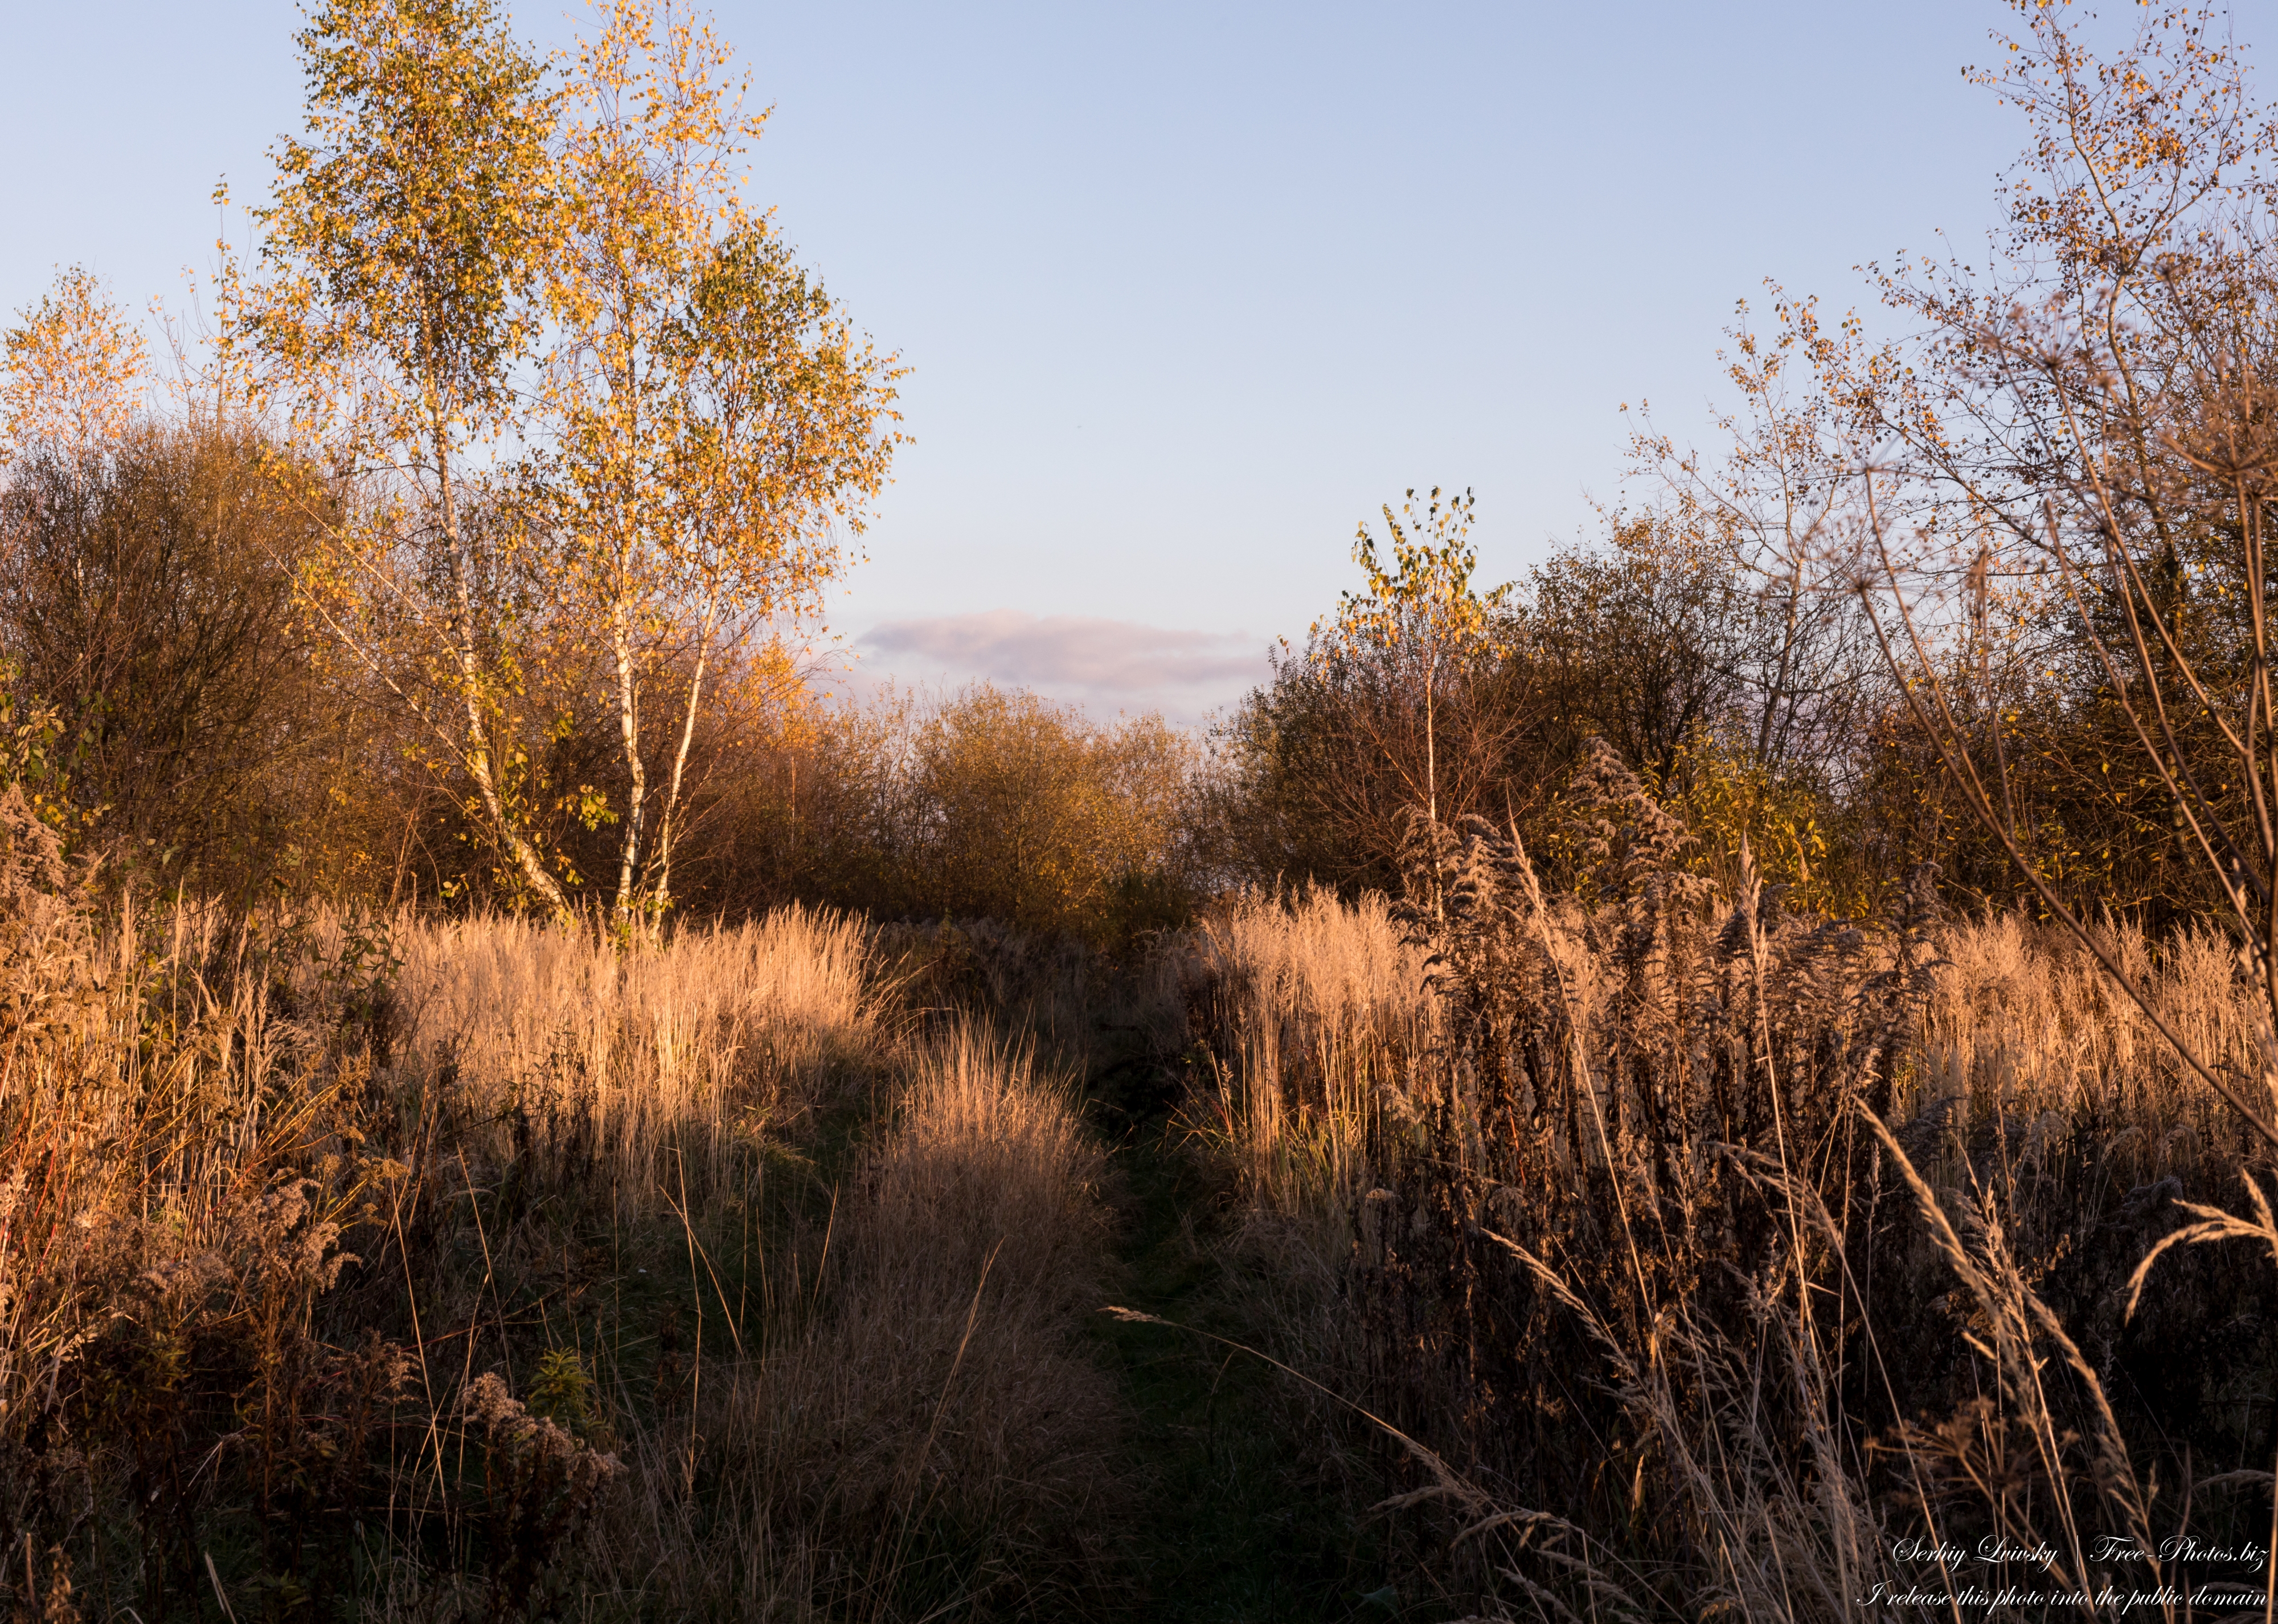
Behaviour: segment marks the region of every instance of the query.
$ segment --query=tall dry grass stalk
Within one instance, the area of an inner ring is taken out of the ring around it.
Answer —
[[[154,919],[100,903],[31,819],[0,826],[0,1548],[57,1553],[0,1577],[0,1605],[71,1591],[109,1617],[340,1612],[384,1618],[585,1616],[1045,1616],[1101,1587],[1116,1404],[1082,1338],[1106,1256],[1099,1151],[1082,1129],[1069,1079],[972,1023],[912,1018],[865,926],[795,909],[738,928],[691,929],[632,952],[507,919],[239,919],[184,908]]]
[[[1190,1038],[1205,1045],[1206,1086],[1189,1102],[1190,1122],[1217,1155],[1231,1159],[1246,1195],[1264,1209],[1288,1215],[1341,1212],[1357,1196],[1377,1102],[1410,1089],[1414,1068],[1430,1047],[1433,1013],[1421,953],[1406,939],[1383,898],[1371,895],[1348,905],[1323,888],[1283,897],[1247,891],[1222,901],[1155,961],[1158,1002],[1187,1010]]]
[[[868,928],[852,916],[792,906],[738,926],[678,931],[659,944],[621,952],[608,942],[512,917],[483,916],[458,922],[402,921],[386,938],[399,966],[393,981],[403,1048],[411,1064],[449,1073],[464,1109],[481,1116],[585,1134],[596,1175],[622,1197],[644,1205],[683,1178],[711,1186],[726,1176],[734,1143],[811,1108],[838,1081],[879,1063],[885,1040]]]
[[[1252,908],[1235,933],[1192,944],[1196,1096],[1253,1201],[1307,1224],[1342,1267],[1265,1335],[1440,1453],[1447,1470],[1395,1500],[1451,1507],[1431,1571],[1453,1605],[1575,1616],[1884,1617],[1892,1594],[2190,1589],[2262,1584],[2261,1574],[2158,1558],[2167,1536],[2267,1540],[2278,1378],[2268,1247],[2172,1249],[2145,1280],[2137,1265],[2190,1222],[2205,1239],[2260,1233],[2211,1216],[2256,1155],[2235,1114],[2180,1067],[2082,952],[2015,920],[1940,921],[1919,883],[1901,915],[1869,930],[1785,913],[1747,877],[1730,893],[1684,871],[1685,835],[1613,761],[1598,760],[1579,798],[1580,887],[1554,898],[1503,833],[1418,826],[1403,952],[1371,961],[1395,982],[1337,1008],[1429,1010],[1372,1031],[1377,1052],[1342,1063],[1369,1086],[1346,1097],[1337,1178],[1264,1178],[1297,1123],[1284,1055],[1237,1017],[1257,986],[1306,987],[1292,962],[1318,952],[1332,987],[1386,917],[1372,905],[1331,922],[1291,906]],[[2172,1022],[2253,1064],[2251,1003],[2219,943],[2189,935],[2159,944],[2115,928]],[[2027,1553],[1980,1561],[1981,1538]],[[2129,1616],[2186,1611],[2144,1600]]]

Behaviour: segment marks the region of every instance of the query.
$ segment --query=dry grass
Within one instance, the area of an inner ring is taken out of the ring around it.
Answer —
[[[1158,1005],[1183,1010],[1208,1056],[1205,1086],[1189,1102],[1189,1122],[1217,1155],[1228,1160],[1247,1198],[1264,1210],[1287,1215],[1341,1211],[1355,1197],[1378,1101],[1403,1094],[1431,1041],[1432,1015],[1421,953],[1405,938],[1383,899],[1371,895],[1349,906],[1324,888],[1284,898],[1247,891],[1222,901],[1153,962]]]
[[[1082,1338],[1106,1256],[1099,1152],[1082,1126],[1068,1079],[970,1020],[912,1019],[860,925],[793,910],[738,929],[690,930],[635,954],[509,920],[143,919],[98,907],[27,819],[16,819],[0,879],[0,1548],[59,1553],[1,1581],[12,1604],[71,1582],[81,1606],[149,1620],[196,1613],[225,1595],[238,1618],[359,1605],[372,1617],[650,1616],[1059,1617],[1101,1590],[1116,1406]]]
[[[1918,1056],[1902,1109],[1910,1117],[1985,1122],[2006,1117],[2028,1125],[2051,1117],[2086,1124],[2098,1139],[2098,1152],[2142,1183],[2211,1167],[2220,1178],[2236,1167],[2244,1140],[2234,1114],[2182,1065],[2137,1006],[2114,988],[2092,959],[2056,930],[2007,915],[1956,923],[1940,933],[1937,950],[1945,963],[1923,1010]],[[2119,959],[2151,994],[2163,1018],[2211,1064],[2251,1076],[2264,1070],[2254,1000],[2241,982],[2234,947],[2210,931],[2191,929],[2154,945],[2133,927],[2113,927],[2106,937]]]
[[[1546,897],[1524,857],[1485,827],[1416,852],[1403,946],[1375,904],[1342,910],[1321,898],[1242,903],[1184,949],[1196,1105],[1228,1182],[1307,1243],[1286,1253],[1299,1270],[1332,1258],[1312,1290],[1261,1309],[1260,1336],[1429,1446],[1387,1457],[1406,1506],[1445,1508],[1425,1570],[1455,1607],[1565,1616],[1884,1617],[1873,1586],[2089,1590],[2231,1581],[2260,1594],[2260,1572],[2099,1558],[2104,1535],[2150,1548],[2183,1530],[2267,1542],[2277,1363],[2269,1245],[2168,1251],[2127,1316],[2139,1261],[2195,1218],[2205,1237],[2258,1238],[2253,1224],[2210,1226],[2207,1201],[2235,1208],[2251,1147],[2217,1098],[2190,1082],[2080,951],[2014,919],[1937,922],[1921,903],[1872,932],[1827,925],[1693,880],[1672,865],[1683,832],[1619,782],[1595,810],[1598,866],[1579,896]],[[2257,1071],[2252,1003],[2221,944],[2194,935],[2156,945],[2114,932],[2171,1018]],[[1893,1543],[1908,1536],[2047,1547],[2045,1559],[1953,1565],[1900,1559]],[[2025,1604],[1965,1616],[2037,1616]]]
[[[1051,1614],[1102,1577],[1105,1544],[1125,1493],[1112,1470],[1119,1400],[1083,1345],[1082,1324],[1099,1301],[1107,1236],[1098,1200],[1104,1158],[1076,1117],[1067,1079],[1040,1076],[1025,1048],[966,1024],[920,1052],[893,1132],[865,1163],[858,1201],[831,1254],[825,1290],[837,1306],[768,1355],[753,1384],[730,1405],[750,1460],[766,1462],[771,1498],[853,1536],[867,1564],[860,1592],[870,1613],[880,1574],[906,1584],[928,1560],[942,1568],[919,1587],[940,1605],[997,1590],[1019,1611]]]
[[[1454,1609],[1602,1616],[1882,1617],[1872,1586],[1953,1577],[1892,1554],[1904,1535],[2048,1546],[1995,1576],[2045,1588],[2153,1577],[2093,1556],[2098,1537],[2267,1529],[2278,1318],[2262,1229],[2215,1218],[2255,1163],[2240,1130],[2062,942],[2011,919],[1832,926],[1683,875],[1664,817],[1613,784],[1581,891],[1547,898],[1523,856],[1483,828],[1420,846],[1406,911],[1317,895],[1230,898],[1112,996],[1089,961],[979,926],[881,931],[798,910],[630,952],[507,919],[241,919],[103,907],[20,811],[0,827],[0,1549],[34,1551],[0,1584],[154,1622],[229,1598],[237,1616],[360,1609],[373,1618],[539,1615],[900,1619],[1078,1616],[1106,1605],[1134,1489],[1116,1471],[1126,1422],[1083,1327],[1112,1290],[1105,1162],[1075,1093],[1103,1019],[1194,1061],[1184,1125],[1241,1208],[1252,1318],[1283,1358],[1366,1402],[1417,1441],[1387,1452],[1402,1536]],[[2214,1053],[2259,1064],[2255,1023],[2219,942],[2114,934],[2170,1017]],[[1310,1398],[1261,1417],[1298,1442],[1326,1416]]]
[[[911,1052],[882,1136],[852,1163],[822,1229],[790,1233],[752,1282],[756,1311],[733,1315],[704,1257],[693,1259],[698,1282],[722,1312],[708,1337],[755,1338],[708,1363],[683,1414],[647,1431],[634,1474],[645,1491],[593,1555],[593,1582],[628,1612],[894,1619],[944,1610],[980,1616],[1063,1616],[1100,1592],[1120,1488],[1106,1464],[1120,1422],[1112,1386],[1089,1357],[1082,1333],[1105,1259],[1099,1151],[1077,1119],[1066,1080],[1039,1074],[1027,1049],[975,1025],[962,1025]]]
[[[792,907],[739,926],[677,932],[661,949],[621,952],[607,942],[509,917],[399,925],[387,938],[400,966],[393,980],[403,1051],[412,1064],[451,1072],[465,1109],[480,1116],[576,1129],[609,1189],[643,1208],[683,1177],[711,1187],[728,1174],[738,1137],[761,1134],[817,1107],[835,1087],[879,1064],[888,1044],[868,929],[850,916]]]

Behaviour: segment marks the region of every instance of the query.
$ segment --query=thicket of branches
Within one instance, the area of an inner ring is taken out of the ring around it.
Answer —
[[[1707,449],[1680,446],[1642,416],[1632,445],[1631,507],[1609,514],[1606,543],[1563,552],[1480,608],[1477,629],[1441,660],[1434,730],[1408,644],[1359,637],[1352,615],[1317,628],[1221,733],[1222,758],[1251,812],[1230,850],[1237,867],[1392,889],[1399,820],[1435,742],[1447,818],[1473,814],[1516,829],[1563,879],[1554,809],[1586,739],[1601,737],[1698,833],[1693,867],[1729,877],[1744,835],[1765,876],[1823,911],[1862,917],[1878,911],[1915,862],[1934,860],[1956,900],[2135,916],[2163,929],[2230,906],[2238,883],[2264,908],[2272,809],[2264,543],[2273,461],[2268,379],[2278,310],[2271,264],[2278,127],[2259,104],[2220,15],[2179,5],[2155,12],[2131,35],[2027,5],[1999,71],[1976,77],[2025,115],[2031,139],[2004,193],[2008,221],[1983,255],[1874,268],[1885,342],[1773,285],[1767,323],[1743,309],[1723,353],[1734,404]],[[1467,563],[1418,554],[1399,592],[1470,594]]]
[[[799,613],[838,571],[890,462],[896,372],[739,199],[740,155],[755,137],[719,45],[677,12],[618,7],[573,60],[539,63],[483,4],[339,6],[311,19],[310,129],[279,152],[283,181],[259,265],[226,273],[214,367],[160,412],[134,324],[76,271],[8,334],[1,627],[13,758],[57,826],[160,884],[606,911],[619,921],[823,899],[904,915],[977,911],[1112,941],[1232,882],[1397,891],[1403,819],[1483,817],[1524,841],[1556,886],[1580,873],[1560,834],[1588,740],[1601,739],[1695,834],[1691,868],[1729,880],[1742,848],[1793,904],[1864,919],[1923,860],[1954,901],[2125,911],[2160,928],[2222,908],[2278,797],[2246,764],[2267,746],[2260,669],[2271,131],[2212,19],[2175,8],[2098,53],[2034,10],[1995,88],[2033,123],[2005,236],[1977,268],[1927,262],[1877,272],[1891,343],[1779,290],[1727,334],[1731,408],[1707,451],[1678,445],[1640,415],[1626,498],[1599,542],[1566,548],[1505,588],[1475,583],[1469,497],[1433,492],[1361,536],[1363,582],[1195,751],[1152,722],[1103,729],[1034,698],[977,692],[938,707],[816,705],[800,682]],[[487,209],[518,222],[447,276],[433,248]],[[467,187],[388,191],[429,149],[464,151]],[[395,231],[389,208],[428,210],[429,237]],[[419,319],[456,336],[422,351]],[[401,26],[440,46],[406,57]]]
[[[169,884],[607,910],[623,928],[677,908],[736,911],[798,896],[915,914],[975,910],[1108,940],[1175,919],[1191,899],[1232,881],[1395,890],[1407,809],[1495,821],[1566,881],[1562,808],[1587,740],[1601,739],[1697,832],[1693,868],[1730,878],[1742,846],[1793,903],[1864,918],[1925,859],[1956,899],[2127,911],[2164,926],[2228,903],[2205,862],[2266,818],[2222,709],[2257,670],[2267,257],[2269,128],[2207,18],[2178,10],[2101,57],[2032,12],[2015,75],[1991,81],[2036,121],[2007,233],[1984,271],[1928,263],[1881,273],[1880,293],[1912,335],[1881,346],[1780,290],[1727,333],[1732,407],[1708,451],[1680,446],[1640,416],[1626,505],[1605,531],[1495,590],[1475,584],[1469,494],[1417,496],[1357,548],[1365,583],[1222,721],[1202,756],[1150,723],[1105,730],[1021,696],[970,695],[925,720],[898,700],[860,715],[809,703],[800,681],[799,615],[843,568],[894,447],[896,370],[739,199],[741,155],[755,138],[719,43],[673,11],[620,6],[571,61],[541,64],[472,3],[401,11],[341,4],[311,19],[310,129],[286,146],[260,264],[225,271],[214,362],[172,411],[152,411],[141,340],[91,278],[73,271],[8,335],[3,651],[17,743],[59,826]],[[487,212],[517,222],[455,270],[438,246]],[[432,149],[462,154],[466,186],[389,189],[434,172]],[[2144,710],[2145,671],[2176,698]]]

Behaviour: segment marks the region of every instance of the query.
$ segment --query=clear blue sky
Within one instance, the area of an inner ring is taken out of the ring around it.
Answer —
[[[1838,307],[1865,301],[1856,263],[1982,236],[2022,129],[1960,74],[2011,13],[1991,0],[1734,4],[837,4],[724,0],[715,14],[775,111],[752,190],[863,325],[908,361],[908,447],[833,621],[870,648],[868,668],[923,680],[989,673],[1105,705],[1160,702],[1182,715],[1235,697],[1272,635],[1298,636],[1349,581],[1353,526],[1410,484],[1474,486],[1485,568],[1502,579],[1594,526],[1587,496],[1614,494],[1626,433],[1617,407],[1649,396],[1663,427],[1688,430],[1716,392],[1719,329],[1767,275]],[[0,310],[34,300],[59,263],[83,262],[130,302],[177,292],[179,268],[210,263],[218,177],[248,200],[267,185],[266,147],[299,120],[292,4],[52,5],[9,0],[0,72]],[[527,4],[516,20],[535,40],[567,37],[559,4]]]

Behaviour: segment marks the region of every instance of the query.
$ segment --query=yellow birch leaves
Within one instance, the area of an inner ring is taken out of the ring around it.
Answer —
[[[554,111],[540,65],[519,48],[487,0],[326,0],[298,37],[310,85],[305,139],[282,143],[275,204],[256,216],[266,229],[263,276],[240,308],[248,347],[261,357],[263,402],[282,416],[296,441],[318,445],[356,496],[302,573],[308,606],[417,716],[438,751],[434,760],[500,850],[504,871],[559,915],[567,898],[532,827],[527,751],[516,744],[524,666],[496,540],[512,541],[513,525],[469,513],[467,497],[483,483],[464,466],[470,450],[513,430],[514,384],[536,338],[538,309],[531,297],[546,259],[557,195],[551,149]]]
[[[304,580],[310,606],[423,721],[466,809],[494,840],[516,885],[562,912],[570,872],[544,840],[547,727],[531,697],[544,673],[559,699],[610,719],[623,768],[606,817],[622,830],[615,911],[668,903],[669,847],[698,712],[721,661],[775,618],[806,608],[838,567],[837,530],[858,530],[896,444],[893,358],[875,356],[743,202],[744,157],[764,120],[744,112],[728,50],[695,13],[637,0],[600,6],[595,30],[554,72],[516,43],[491,0],[325,0],[300,36],[310,89],[306,138],[283,143],[259,278],[229,339],[260,359],[264,401],[358,492]]]
[[[469,440],[499,431],[512,375],[534,339],[536,309],[530,300],[552,225],[552,109],[539,63],[520,50],[487,0],[329,0],[298,36],[310,83],[306,140],[287,139],[278,152],[277,202],[256,215],[268,234],[261,255],[269,274],[247,324],[291,391],[272,395],[350,455],[424,468],[431,478],[448,479],[447,461]]]
[[[834,526],[858,530],[897,444],[893,359],[877,357],[741,198],[744,156],[764,119],[741,111],[742,86],[728,81],[729,54],[707,27],[673,6],[622,0],[603,9],[601,32],[579,48],[563,135],[565,230],[547,287],[556,342],[548,362],[545,451],[536,459],[556,534],[549,561],[562,614],[604,658],[626,783],[615,908],[620,920],[669,905],[669,850],[698,709],[715,664],[768,622],[810,607],[841,561]]]
[[[1467,538],[1475,499],[1470,492],[1443,500],[1437,486],[1420,507],[1413,490],[1407,492],[1401,516],[1395,516],[1387,503],[1382,510],[1393,553],[1393,568],[1387,570],[1365,523],[1358,530],[1353,556],[1368,579],[1365,593],[1342,593],[1336,622],[1339,632],[1359,637],[1382,649],[1417,641],[1443,651],[1483,638],[1494,612],[1508,597],[1510,586],[1499,586],[1481,598],[1469,584],[1476,566],[1476,549]]]
[[[90,273],[75,266],[59,274],[52,290],[0,337],[0,462],[42,446],[73,456],[92,452],[124,435],[141,403],[147,377],[148,355],[144,338]]]
[[[1475,499],[1470,492],[1443,500],[1438,486],[1421,505],[1411,488],[1397,517],[1387,503],[1382,509],[1394,559],[1387,569],[1365,522],[1358,530],[1353,556],[1367,578],[1366,592],[1344,593],[1330,635],[1316,625],[1310,646],[1317,662],[1370,661],[1397,685],[1416,690],[1423,715],[1426,751],[1423,781],[1412,785],[1430,821],[1438,822],[1439,781],[1437,735],[1438,697],[1443,675],[1478,657],[1496,654],[1492,624],[1511,591],[1508,583],[1480,595],[1470,584],[1478,560],[1468,534]]]

